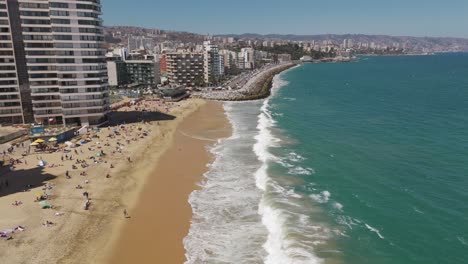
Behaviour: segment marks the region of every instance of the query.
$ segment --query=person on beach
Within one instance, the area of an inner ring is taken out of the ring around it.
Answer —
[[[124,218],[128,218],[128,214],[126,209],[124,209],[123,214],[124,214]]]

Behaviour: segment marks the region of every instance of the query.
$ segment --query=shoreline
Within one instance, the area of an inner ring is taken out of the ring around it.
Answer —
[[[188,201],[190,194],[198,188],[198,183],[203,180],[203,175],[208,169],[207,164],[211,163],[214,158],[207,150],[207,146],[211,146],[220,139],[228,136],[231,132],[230,124],[224,114],[224,110],[220,102],[206,102],[179,124],[168,147],[158,159],[158,164],[154,164],[142,190],[139,194],[135,206],[130,212],[131,218],[121,225],[107,254],[104,263],[154,263],[155,258],[162,263],[183,263],[185,259],[185,249],[183,245],[183,240],[188,233],[192,217],[192,208]]]
[[[152,109],[169,110],[167,114],[176,118],[171,121],[164,121],[128,124],[125,131],[115,139],[108,138],[112,131],[106,128],[100,129],[99,137],[91,142],[76,149],[78,154],[73,153],[74,160],[60,160],[61,152],[33,154],[21,158],[21,148],[16,149],[12,156],[21,159],[22,163],[16,165],[13,172],[2,167],[1,183],[8,179],[10,185],[0,189],[0,209],[3,213],[0,219],[0,231],[10,230],[18,226],[24,227],[24,231],[11,233],[12,240],[0,239],[0,258],[6,260],[2,263],[103,263],[112,243],[117,237],[117,231],[124,222],[122,215],[124,208],[130,212],[148,178],[148,170],[170,145],[177,127],[189,115],[207,102],[200,99],[190,99],[176,104],[171,103],[161,106],[159,102],[145,101]],[[51,195],[47,203],[54,205],[54,209],[41,209],[39,205],[33,201],[36,194],[46,192]],[[91,206],[89,210],[83,210],[83,191],[90,192]],[[79,159],[90,163],[88,168],[72,170],[71,167]],[[97,149],[102,149],[107,155],[94,162],[88,159],[96,153]],[[37,167],[37,160],[39,156],[53,166]],[[66,180],[65,173],[69,169],[72,178]],[[117,142],[123,143],[117,153],[115,149]],[[140,130],[147,131],[148,136],[140,136]],[[15,201],[22,201],[20,206],[11,205]],[[43,223],[47,220],[53,223],[44,227]],[[77,172],[86,172],[87,176],[80,176]],[[83,185],[82,191],[75,189],[79,185]],[[134,108],[126,108],[121,111],[130,111]],[[127,157],[131,157],[132,163],[127,162]],[[45,184],[50,187],[44,191]],[[111,163],[115,168],[108,168]],[[104,176],[110,174],[110,179]],[[85,179],[90,184],[84,184]]]
[[[197,93],[197,96],[208,100],[227,101],[249,101],[263,99],[268,98],[271,94],[273,77],[297,65],[297,63],[290,62],[290,63],[279,64],[275,65],[271,65],[252,76],[248,80],[240,89],[230,90],[217,91],[213,91]]]

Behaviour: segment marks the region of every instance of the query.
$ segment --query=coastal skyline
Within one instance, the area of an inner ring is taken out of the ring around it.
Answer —
[[[179,31],[186,31],[203,34],[240,34],[247,33],[270,34],[296,34],[301,35],[324,34],[362,34],[423,37],[453,37],[468,38],[468,33],[462,26],[468,24],[468,1],[452,0],[443,2],[437,1],[414,1],[410,3],[400,0],[389,3],[361,0],[351,2],[340,0],[331,3],[304,1],[300,0],[294,3],[277,1],[252,1],[241,0],[230,3],[221,3],[210,0],[202,2],[183,1],[177,5],[168,5],[161,1],[141,0],[136,6],[134,2],[127,0],[102,0],[105,25],[121,25],[140,26]]]

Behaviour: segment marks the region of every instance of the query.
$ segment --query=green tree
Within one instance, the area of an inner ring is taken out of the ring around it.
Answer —
[[[204,77],[202,75],[198,75],[194,78],[194,82],[196,86],[200,87],[204,87],[205,85]]]

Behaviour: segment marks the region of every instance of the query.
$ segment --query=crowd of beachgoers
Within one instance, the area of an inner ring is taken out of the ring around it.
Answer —
[[[129,212],[125,201],[121,201],[124,187],[128,184],[131,171],[126,175],[122,175],[123,171],[140,169],[134,167],[135,161],[140,161],[142,153],[155,141],[163,142],[173,129],[174,123],[165,121],[175,119],[194,109],[199,102],[188,100],[175,103],[149,99],[124,105],[110,115],[113,122],[101,128],[89,129],[66,142],[59,142],[40,139],[11,142],[0,145],[0,156],[5,165],[0,168],[0,209],[2,217],[0,219],[0,241],[14,241],[0,248],[0,259],[13,257],[19,261],[32,253],[32,246],[40,244],[56,244],[50,248],[60,255],[60,239],[76,236],[82,228],[83,223],[90,223],[86,217],[98,219],[105,215],[112,214],[123,218],[128,216]],[[45,230],[56,230],[51,233]]]

